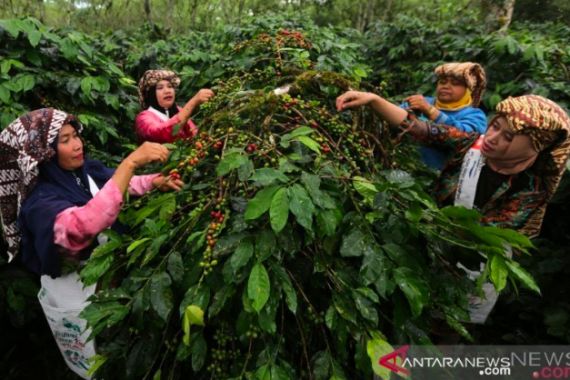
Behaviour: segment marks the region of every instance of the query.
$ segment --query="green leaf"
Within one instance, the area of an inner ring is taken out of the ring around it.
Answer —
[[[269,186],[271,187],[264,188],[256,193],[255,197],[248,202],[244,216],[245,220],[253,220],[258,218],[262,215],[269,210],[274,195],[280,187],[274,186]]]
[[[260,168],[262,169],[257,169],[254,173],[250,178],[251,181],[254,181],[257,186],[267,186],[272,184],[278,181],[284,183],[288,182],[288,177],[284,174],[276,169],[270,168]]]
[[[531,275],[516,262],[511,260],[507,260],[506,264],[510,272],[514,277],[525,285],[525,286],[539,294],[542,294],[539,287]]]
[[[13,38],[17,38],[19,32],[23,30],[22,29],[20,25],[21,21],[20,20],[10,19],[3,19],[5,20],[0,20],[0,27],[1,27],[7,31]]]
[[[33,30],[28,33],[28,39],[32,47],[36,47],[41,39],[42,37],[42,33],[36,30]]]
[[[369,181],[362,177],[356,176],[352,178],[354,187],[357,191],[360,194],[366,199],[372,201],[374,197],[378,191],[374,185]]]
[[[231,171],[240,167],[248,162],[248,158],[240,153],[236,152],[232,152],[225,155],[220,162],[216,168],[216,172],[218,176],[223,176],[227,174]]]
[[[312,218],[315,208],[313,203],[306,190],[299,184],[295,184],[288,189],[288,196],[290,200],[289,207],[290,211],[294,214],[296,218],[298,223],[306,229],[311,230],[312,224]]]
[[[20,76],[17,80],[17,85],[22,93],[32,89],[35,85],[35,80],[34,76],[28,74]]]
[[[141,267],[146,265],[159,253],[161,248],[164,243],[168,239],[168,235],[161,235],[153,240],[149,247],[143,260],[142,259]]]
[[[246,239],[241,242],[236,249],[232,255],[230,259],[230,264],[235,275],[239,269],[246,265],[250,259],[253,255],[254,251],[254,245],[250,239]]]
[[[331,330],[335,329],[337,319],[337,315],[335,311],[334,305],[330,305],[325,315],[325,323],[327,327]]]
[[[254,380],[272,380],[271,372],[271,368],[270,365],[266,364],[258,368],[254,374]]]
[[[208,314],[209,318],[211,318],[218,314],[223,308],[228,299],[232,297],[236,289],[234,285],[226,285],[221,288],[214,296],[211,306],[209,307]]]
[[[198,306],[205,311],[209,303],[210,299],[210,288],[203,283],[200,283],[195,285],[188,288],[180,305],[179,310],[180,316],[182,317],[186,307],[193,304]]]
[[[11,59],[3,59],[0,65],[0,72],[3,74],[8,74],[11,68],[11,67],[24,68],[25,66],[22,62],[17,60]]]
[[[429,301],[429,289],[424,280],[420,277],[411,269],[404,267],[399,267],[393,271],[395,281],[406,297],[410,305],[411,310],[414,317],[418,317],[421,313],[423,308]]]
[[[507,279],[508,273],[508,269],[505,260],[502,256],[496,254],[491,257],[490,263],[490,278],[494,285],[496,290],[499,292],[505,288]]]
[[[186,307],[184,314],[182,326],[184,334],[183,339],[184,344],[188,346],[190,345],[190,330],[192,325],[204,326],[204,311],[199,307],[195,305],[190,305]]]
[[[280,188],[273,197],[269,211],[270,215],[270,220],[272,228],[277,233],[281,231],[285,226],[287,222],[289,210],[289,201],[286,188]]]
[[[272,230],[268,229],[264,229],[257,234],[255,246],[256,253],[257,257],[257,261],[262,262],[274,254],[278,248],[278,246],[276,242],[275,235]]]
[[[366,71],[363,69],[359,67],[358,67],[353,70],[354,75],[360,78],[365,78],[367,75]]]
[[[173,202],[175,208],[175,194],[171,193],[167,193],[158,196],[149,201],[145,206],[135,212],[133,220],[129,220],[129,224],[133,225],[137,225],[144,221],[146,221],[148,217],[158,211],[160,217],[160,210],[163,208],[169,212],[172,210]],[[164,214],[162,216],[166,217],[168,215]]]
[[[82,91],[86,96],[91,97],[91,92],[95,83],[95,81],[93,77],[87,76],[88,77],[84,77],[81,81],[80,88],[81,86]]]
[[[196,339],[192,339],[192,346],[191,350],[192,358],[192,368],[194,372],[198,372],[203,366],[205,362],[207,351],[207,343],[204,338],[203,333],[199,333]]]
[[[372,339],[368,340],[367,345],[367,354],[370,359],[373,371],[377,375],[383,380],[389,380],[391,377],[391,370],[383,366],[380,366],[379,362],[380,358],[388,354],[392,353],[394,349],[378,332],[377,334],[373,334]],[[396,357],[396,364],[402,366],[402,360],[400,357]]]
[[[296,140],[300,142],[308,148],[320,155],[320,147],[318,143],[316,141],[309,137],[305,136],[297,136],[292,140]]]
[[[145,243],[150,242],[151,238],[147,237],[135,241],[128,246],[126,252],[128,254],[129,254],[135,250],[138,247]]]
[[[285,295],[285,299],[288,307],[293,314],[296,314],[297,306],[297,296],[292,284],[291,280],[289,276],[281,265],[277,263],[272,263],[271,268],[273,272],[277,277]]]
[[[288,148],[290,145],[290,141],[297,137],[301,136],[305,136],[311,134],[315,132],[312,128],[306,126],[302,126],[302,127],[297,128],[293,131],[290,133],[286,134],[281,137],[280,145],[284,148]]]
[[[341,256],[346,257],[350,257],[365,256],[374,253],[377,249],[378,246],[375,241],[373,237],[368,233],[363,231],[358,228],[355,228],[348,233],[349,234],[343,236],[343,239],[340,251]]]
[[[10,100],[10,92],[7,88],[2,85],[0,85],[0,101],[4,103],[5,104],[9,104]]]
[[[80,317],[88,321],[89,326],[92,328],[92,332],[91,337],[95,337],[102,331],[107,328],[111,327],[120,322],[129,314],[129,307],[118,302],[115,301],[111,302],[90,303],[80,312]]]
[[[331,209],[337,208],[334,201],[326,192],[320,190],[320,183],[321,181],[319,176],[313,175],[306,172],[303,172],[301,176],[301,180],[305,186],[309,193],[312,199],[314,204],[322,208]]]
[[[110,268],[116,257],[113,251],[121,246],[122,242],[120,239],[115,238],[111,238],[106,244],[98,246],[92,253],[85,267],[81,270],[80,277],[85,285],[90,285],[96,283],[106,271]]]
[[[533,245],[530,239],[526,236],[514,230],[509,229],[505,228],[501,228],[492,226],[482,226],[482,234],[485,234],[502,239],[499,247],[503,248],[506,243],[507,243],[513,247],[524,249],[532,248]]]
[[[371,301],[369,297],[366,297],[364,292],[359,291],[353,291],[352,293],[357,308],[361,315],[366,319],[376,325],[378,324],[378,314],[376,310],[376,305]]]
[[[385,298],[392,293],[395,288],[395,284],[391,279],[391,274],[392,264],[385,256],[381,250],[379,251],[364,257],[360,271],[360,275],[364,285],[368,286],[368,285],[373,284],[378,294]]]
[[[257,263],[252,269],[249,278],[247,287],[248,291],[248,296],[252,303],[253,309],[258,312],[263,308],[269,298],[270,292],[270,283],[268,274],[265,268],[262,263]]]
[[[338,227],[342,221],[343,216],[341,210],[335,208],[328,210],[322,210],[317,213],[317,222],[318,230],[321,235],[328,236],[333,236],[336,232]]]
[[[176,197],[174,193],[169,193],[164,199],[159,210],[159,218],[166,221],[170,220],[171,217],[176,209]]]
[[[182,258],[179,252],[174,252],[169,255],[167,263],[167,268],[168,272],[172,278],[175,283],[181,282],[184,276],[184,266]]]
[[[302,126],[297,128],[290,133],[288,135],[292,138],[300,136],[305,136],[311,134],[315,132],[315,130],[309,127],[306,126]]]
[[[95,354],[88,359],[89,367],[89,371],[88,369],[87,373],[89,376],[93,376],[102,365],[106,362],[108,358],[104,356],[99,354]]]
[[[160,273],[153,275],[150,282],[150,294],[151,306],[162,319],[162,320],[166,322],[173,307],[173,295],[170,287],[171,283],[171,277],[165,272],[160,272]]]
[[[238,179],[241,181],[247,181],[251,176],[254,172],[255,169],[252,161],[248,159],[246,163],[238,167]]]
[[[332,357],[330,355],[328,351],[320,351],[314,355],[313,360],[313,374],[316,379],[321,380],[327,379],[330,376],[331,372]]]

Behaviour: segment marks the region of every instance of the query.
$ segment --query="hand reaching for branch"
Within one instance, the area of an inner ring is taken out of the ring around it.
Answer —
[[[346,109],[370,104],[374,99],[378,97],[376,94],[366,92],[354,91],[348,91],[336,98],[336,105],[337,111],[342,111]]]
[[[152,162],[165,162],[169,156],[169,152],[167,148],[160,144],[151,142],[145,142],[140,146],[128,156],[124,161],[130,162],[134,167],[134,169],[142,167]]]
[[[208,89],[200,89],[194,96],[191,100],[194,104],[196,106],[198,106],[210,100],[215,94],[212,90]]]
[[[172,191],[180,191],[184,185],[184,182],[179,179],[168,176],[159,175],[152,180],[152,185],[157,189],[163,192]]]

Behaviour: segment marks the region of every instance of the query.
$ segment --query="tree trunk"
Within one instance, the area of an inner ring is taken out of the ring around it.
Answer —
[[[190,26],[191,28],[195,28],[196,17],[197,13],[198,3],[199,0],[195,0],[191,3],[190,8],[191,6],[190,13]]]
[[[387,21],[391,20],[391,15],[393,3],[393,0],[387,0],[386,3],[385,7],[384,12],[381,18],[383,21]]]
[[[482,3],[482,10],[485,17],[485,21],[490,31],[506,32],[512,20],[512,17],[515,5],[515,0],[484,0]]]
[[[174,9],[176,5],[175,0],[168,0],[167,5],[167,13],[166,11],[167,19],[166,24],[167,24],[171,30],[174,25]]]
[[[238,28],[241,24],[241,20],[244,7],[245,3],[245,0],[239,0],[238,7],[237,24]]]
[[[144,10],[146,19],[149,24],[152,24],[151,11],[151,7],[150,0],[144,0]]]
[[[38,3],[39,3],[38,8],[39,6],[39,20],[43,23],[45,23],[45,16],[46,18],[45,9],[45,5],[43,0],[39,0]]]

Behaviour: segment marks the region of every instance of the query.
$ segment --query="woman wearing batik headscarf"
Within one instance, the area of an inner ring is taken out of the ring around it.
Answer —
[[[435,97],[425,97],[419,94],[409,96],[401,106],[414,111],[424,120],[430,120],[436,123],[454,127],[462,131],[484,133],[487,125],[486,114],[478,108],[486,85],[486,76],[483,67],[477,63],[467,62],[453,62],[438,66],[434,71],[437,78]],[[428,147],[421,147],[420,151],[423,162],[430,167],[441,170],[444,162],[447,157],[444,151]]]
[[[138,114],[135,120],[136,133],[140,141],[150,141],[160,143],[168,143],[180,139],[192,138],[197,132],[197,128],[190,118],[191,114],[201,105],[215,95],[211,89],[202,89],[182,107],[178,107],[176,103],[176,90],[180,83],[180,79],[173,71],[163,70],[147,70],[139,81],[139,101],[143,111]],[[176,126],[180,126],[178,132],[174,134]]]
[[[339,111],[363,105],[369,105],[392,125],[399,126],[424,143],[452,151],[435,185],[435,196],[440,206],[455,204],[477,209],[481,212],[483,224],[515,229],[531,238],[539,234],[547,202],[555,192],[563,172],[570,150],[570,119],[564,110],[554,102],[540,96],[528,95],[507,98],[497,105],[495,117],[490,121],[486,135],[465,132],[456,128],[418,119],[414,114],[392,104],[374,94],[350,91],[337,98],[337,107]]]
[[[170,152],[160,144],[147,142],[126,157],[115,170],[107,168],[101,162],[86,159],[80,134],[83,128],[75,117],[64,112],[48,108],[30,112],[12,122],[0,135],[0,213],[10,261],[16,256],[30,270],[40,275],[42,287],[39,295],[40,301],[61,351],[70,368],[83,377],[87,378],[87,358],[95,353],[93,344],[85,341],[88,336],[78,334],[85,329],[85,321],[77,316],[86,304],[86,300],[94,291],[94,286],[84,288],[76,271],[64,274],[63,261],[78,264],[89,257],[93,248],[105,238],[98,234],[108,228],[117,229],[116,220],[126,191],[133,195],[141,195],[155,188],[162,190],[179,190],[183,184],[179,179],[166,178],[159,174],[134,176],[134,171],[152,162],[165,162]]]

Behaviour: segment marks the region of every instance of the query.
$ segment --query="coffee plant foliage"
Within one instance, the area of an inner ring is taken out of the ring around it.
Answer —
[[[568,47],[561,42],[568,36],[568,27],[552,24],[544,32],[534,25],[520,25],[506,35],[484,35],[473,23],[444,28],[409,18],[376,26],[363,35],[355,30],[316,26],[298,17],[268,16],[244,25],[174,36],[163,30],[148,27],[133,35],[119,31],[91,36],[70,30],[51,30],[32,19],[0,20],[0,102],[2,127],[26,111],[50,105],[78,115],[86,127],[84,135],[94,155],[112,163],[134,146],[133,120],[138,108],[135,83],[146,69],[164,67],[176,70],[183,80],[177,95],[179,104],[203,87],[212,87],[217,95],[194,116],[201,132],[194,140],[175,142],[167,166],[150,168],[185,180],[183,191],[127,200],[120,218],[128,233],[107,232],[110,242],[97,248],[80,274],[86,283],[99,282],[100,289],[83,313],[90,325],[99,350],[92,370],[101,378],[279,378],[370,378],[373,372],[386,376],[376,364],[379,356],[390,351],[392,343],[429,343],[435,326],[448,325],[468,340],[472,339],[465,326],[468,294],[478,293],[483,281],[491,281],[498,290],[522,285],[538,293],[536,282],[518,263],[502,254],[505,243],[524,255],[532,247],[528,239],[509,230],[479,226],[477,212],[454,207],[438,208],[428,193],[432,177],[425,172],[406,136],[390,129],[365,109],[337,114],[333,100],[346,89],[359,88],[398,98],[416,91],[427,93],[434,87],[429,74],[441,61],[466,59],[483,62],[491,79],[484,106],[492,108],[498,97],[536,90],[567,106]],[[17,318],[34,292],[31,279],[19,275],[22,285],[0,280],[12,324],[26,324],[26,318]],[[477,266],[483,260],[485,269],[479,283],[471,283],[455,265],[459,261]]]
[[[185,189],[175,194],[154,194],[129,202],[120,219],[130,232],[121,235],[109,232],[110,242],[96,249],[81,274],[86,285],[97,282],[102,286],[82,315],[88,320],[98,344],[96,375],[103,377],[140,378],[154,376],[192,376],[196,378],[361,378],[383,373],[376,364],[380,353],[391,349],[389,342],[429,343],[432,323],[446,323],[469,340],[469,333],[462,323],[467,319],[467,295],[478,290],[454,264],[459,260],[488,262],[483,277],[502,290],[509,278],[538,292],[535,282],[516,262],[504,256],[504,243],[524,253],[532,246],[528,239],[512,231],[478,225],[478,213],[455,207],[439,209],[417,180],[392,158],[391,151],[398,150],[402,135],[389,133],[386,126],[365,110],[339,114],[333,109],[336,96],[359,83],[355,78],[332,72],[312,70],[313,64],[289,58],[289,50],[310,48],[311,42],[299,31],[280,30],[275,34],[263,33],[234,46],[234,55],[272,56],[264,67],[255,65],[215,84],[217,91],[215,99],[201,107],[199,136],[190,141],[177,142],[163,173],[184,179]]]
[[[515,96],[531,93],[543,95],[557,102],[568,109],[570,105],[570,99],[567,89],[570,82],[570,49],[567,42],[570,37],[570,27],[563,23],[546,23],[534,24],[526,22],[514,22],[506,33],[486,33],[483,25],[469,20],[461,21],[448,25],[431,23],[407,16],[400,16],[395,22],[375,24],[366,34],[364,40],[366,57],[372,68],[372,75],[369,80],[386,80],[388,93],[396,98],[412,93],[421,93],[432,95],[435,89],[433,71],[438,64],[456,61],[469,61],[481,63],[487,72],[488,84],[482,105],[485,110],[492,112],[499,101],[508,96]]]
[[[0,20],[0,53],[2,60],[0,67],[0,123],[3,129],[16,118],[30,110],[43,107],[55,107],[76,115],[86,128],[84,135],[94,149],[106,149],[104,154],[94,153],[103,157],[111,153],[117,155],[121,154],[123,144],[133,140],[133,120],[138,108],[134,83],[113,61],[96,49],[93,37],[71,30],[50,30],[34,19],[22,19]]]

